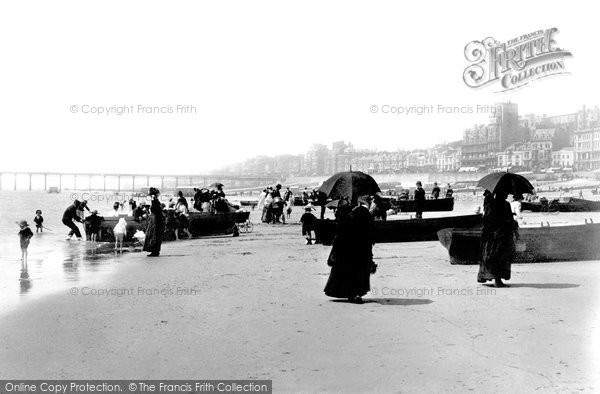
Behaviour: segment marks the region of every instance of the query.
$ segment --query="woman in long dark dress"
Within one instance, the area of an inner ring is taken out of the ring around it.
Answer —
[[[147,220],[146,236],[143,250],[149,252],[148,257],[155,257],[159,256],[161,247],[162,240],[165,228],[165,223],[161,204],[158,198],[159,192],[157,188],[150,188],[149,194],[151,198],[150,214]]]
[[[494,197],[486,196],[484,216],[484,222],[481,241],[481,249],[482,253],[480,266],[477,278],[478,283],[484,283],[490,280],[495,280],[495,287],[506,287],[501,279],[509,280],[511,277],[511,263],[513,259],[515,250],[515,245],[514,238],[518,236],[518,224],[514,219],[510,204],[506,200],[508,194],[504,192],[496,193]]]
[[[337,235],[334,240],[328,261],[328,265],[332,267],[329,278],[324,290],[326,295],[335,298],[347,298],[350,302],[362,303],[362,298],[370,289],[370,275],[373,267],[372,256],[373,237],[372,239],[373,220],[367,208],[363,206],[359,206],[352,210],[349,205],[338,207],[336,214],[338,225]]]

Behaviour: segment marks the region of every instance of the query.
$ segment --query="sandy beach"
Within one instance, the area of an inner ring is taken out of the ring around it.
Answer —
[[[166,243],[160,258],[147,258],[144,252],[121,255],[119,269],[94,283],[34,300],[2,316],[0,323],[0,367],[1,379],[272,379],[274,392],[431,392],[450,391],[589,392],[598,391],[600,326],[599,309],[600,261],[514,265],[510,289],[496,289],[476,284],[477,266],[450,266],[446,250],[437,242],[375,245],[374,254],[380,270],[371,277],[372,290],[363,306],[330,299],[322,293],[329,271],[326,262],[330,247],[305,244],[297,224],[282,225],[257,225],[254,232],[236,237],[218,237]]]

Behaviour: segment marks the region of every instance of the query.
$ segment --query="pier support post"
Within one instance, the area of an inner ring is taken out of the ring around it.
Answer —
[[[59,192],[63,191],[62,190],[62,174],[59,174]]]
[[[29,191],[31,191],[32,185],[32,174],[29,174]]]
[[[92,189],[92,175],[89,175],[88,184],[88,191],[91,191]]]
[[[164,177],[161,177],[161,192],[164,188]]]
[[[74,190],[77,190],[77,176],[75,173],[73,180],[74,178]]]
[[[120,192],[121,186],[121,177],[119,174],[117,177],[117,184],[118,182],[117,188],[117,192]]]
[[[17,175],[16,172],[13,176],[13,190],[17,191]]]
[[[48,190],[47,189],[47,175],[49,174],[44,174],[44,191]]]
[[[102,175],[103,179],[103,190],[105,193],[106,189],[106,175]]]

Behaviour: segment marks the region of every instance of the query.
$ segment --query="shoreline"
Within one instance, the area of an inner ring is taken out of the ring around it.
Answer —
[[[375,245],[374,254],[380,270],[371,277],[372,292],[365,297],[366,305],[356,305],[325,297],[323,290],[329,271],[326,262],[330,247],[304,245],[298,226],[258,226],[254,233],[238,237],[222,237],[163,244],[162,257],[149,259],[142,252],[123,255],[117,275],[108,275],[107,288],[196,289],[194,294],[130,294],[99,296],[56,294],[33,301],[15,311],[6,313],[0,323],[0,369],[3,379],[134,379],[189,378],[273,379],[274,391],[312,391],[355,392],[390,390],[480,390],[483,384],[495,389],[594,391],[597,387],[600,361],[592,346],[599,336],[599,302],[600,266],[598,261],[513,265],[512,288],[494,289],[476,284],[476,266],[450,266],[445,249],[437,242]]]

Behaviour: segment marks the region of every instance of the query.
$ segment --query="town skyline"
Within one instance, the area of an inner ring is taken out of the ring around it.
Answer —
[[[232,173],[242,175],[283,174],[321,175],[325,172],[335,172],[351,168],[371,172],[414,171],[418,169],[432,171],[455,171],[514,167],[525,170],[537,170],[549,167],[571,167],[575,165],[577,170],[594,170],[600,167],[598,148],[598,143],[583,142],[590,139],[598,141],[597,133],[590,136],[580,135],[583,130],[600,127],[600,109],[596,104],[592,108],[583,105],[574,111],[560,114],[519,113],[518,102],[494,103],[494,110],[487,124],[477,124],[462,130],[462,138],[451,141],[440,142],[412,149],[400,147],[389,149],[358,147],[350,140],[334,141],[328,144],[320,142],[314,143],[305,152],[274,155],[260,155],[220,168],[212,173]]]

